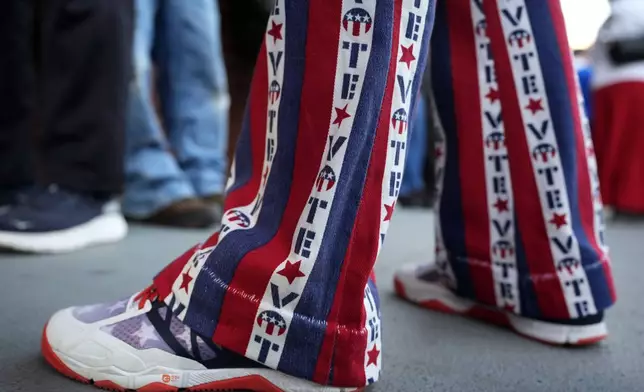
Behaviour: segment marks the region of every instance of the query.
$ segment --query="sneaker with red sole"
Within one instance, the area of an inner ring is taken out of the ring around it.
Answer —
[[[54,314],[45,327],[42,338],[42,352],[47,362],[64,375],[72,379],[104,389],[115,391],[159,392],[245,390],[267,392],[296,391],[329,392],[360,391],[356,388],[341,388],[319,385],[307,380],[299,379],[266,367],[215,344],[211,340],[196,333],[177,319],[164,303],[154,300],[153,290],[149,289],[127,299],[113,303],[64,309]]]
[[[520,335],[546,344],[580,346],[593,344],[605,339],[608,334],[606,325],[603,319],[603,312],[592,316],[570,320],[540,320],[523,317],[509,311],[481,304],[471,300],[458,296],[444,284],[442,278],[435,265],[428,264],[406,266],[396,272],[394,279],[395,290],[398,296],[409,301],[431,310],[473,318],[493,324],[509,328]]]

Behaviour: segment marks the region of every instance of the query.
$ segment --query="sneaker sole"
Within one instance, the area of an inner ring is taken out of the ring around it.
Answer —
[[[42,233],[16,232],[0,231],[0,247],[16,251],[32,253],[63,253],[70,252],[93,245],[110,243],[122,240],[128,233],[127,223],[120,213],[109,213],[97,217],[85,223],[68,229]]]
[[[174,392],[183,391],[198,392],[231,391],[242,390],[260,392],[289,392],[293,391],[330,392],[360,392],[365,389],[327,387],[304,380],[298,379],[270,369],[259,369],[255,370],[243,369],[230,369],[195,371],[168,371],[162,374],[128,375],[119,375],[122,379],[127,379],[130,386],[126,387],[108,379],[115,375],[102,374],[88,367],[83,370],[72,370],[72,366],[65,363],[52,347],[47,336],[47,325],[45,325],[41,341],[41,350],[44,358],[53,368],[66,377],[75,381],[97,387],[108,391],[123,392],[135,391],[140,392]],[[173,385],[182,380],[190,380],[186,385],[179,386]],[[93,373],[93,377],[81,375],[80,373]],[[159,381],[144,382],[143,378],[149,380],[153,378]],[[192,384],[191,380],[199,380]],[[239,374],[231,376],[231,373]],[[248,374],[254,372],[259,374]]]
[[[496,308],[480,304],[457,296],[447,288],[421,280],[416,277],[416,269],[414,265],[414,268],[407,268],[397,273],[394,279],[395,292],[400,297],[424,308],[435,311],[474,319],[509,329],[522,336],[545,344],[559,346],[585,346],[595,344],[605,339],[608,335],[606,324],[603,322],[586,326],[576,326],[556,324],[527,318]]]

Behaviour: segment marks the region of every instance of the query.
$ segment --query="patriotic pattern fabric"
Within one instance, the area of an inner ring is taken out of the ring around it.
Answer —
[[[216,343],[266,366],[294,376],[336,386],[362,386],[377,381],[382,363],[379,297],[371,273],[395,206],[402,178],[409,133],[407,122],[419,89],[427,53],[434,12],[433,0],[278,0],[272,10],[252,84],[250,100],[228,188],[221,231],[171,264],[155,280],[156,290],[178,319],[202,336],[211,336]]]
[[[609,260],[603,238],[602,206],[592,145],[568,45],[559,0],[536,1],[522,0],[459,0],[439,3],[432,45],[432,67],[436,105],[444,140],[438,147],[438,175],[441,184],[437,228],[437,262],[446,280],[459,295],[527,317],[539,319],[573,319],[595,314],[611,305],[615,299]]]
[[[371,272],[387,232],[401,184],[409,133],[408,127],[428,53],[435,12],[433,0],[277,0],[272,11],[254,75],[246,117],[230,180],[221,230],[173,262],[154,279],[157,292],[177,319],[201,336],[211,336],[215,343],[268,367],[319,383],[340,386],[362,386],[377,381],[382,362],[379,296]],[[585,121],[582,114],[558,1],[488,0],[451,0],[440,2],[432,47],[435,103],[444,137],[439,152],[440,199],[437,262],[457,294],[529,317],[574,319],[607,308],[614,300],[610,268],[602,235],[601,204]]]

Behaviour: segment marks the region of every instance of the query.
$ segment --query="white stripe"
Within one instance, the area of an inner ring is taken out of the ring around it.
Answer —
[[[388,212],[384,205],[393,206],[397,199],[404,170],[407,147],[407,138],[412,119],[410,115],[410,103],[415,98],[413,88],[408,88],[404,97],[401,92],[398,77],[402,77],[406,87],[407,83],[412,84],[416,76],[418,62],[422,60],[420,54],[426,19],[426,12],[429,5],[427,0],[422,0],[420,8],[414,8],[414,0],[403,0],[399,31],[399,42],[392,52],[396,62],[396,80],[394,81],[392,105],[388,123],[390,127],[387,144],[387,155],[381,194],[382,199],[380,232],[382,238],[386,235],[391,221],[385,221]],[[422,17],[418,26],[418,39],[414,40],[406,37],[407,28],[410,13]],[[392,125],[392,120],[396,112],[402,108],[407,114],[407,131],[400,134],[398,126]],[[414,61],[410,63],[411,67],[400,61],[403,54],[403,48],[413,48]],[[398,151],[392,147],[392,143],[405,143],[405,148]],[[398,154],[398,162],[395,161]],[[390,188],[394,183],[394,189]]]
[[[490,241],[490,265],[493,278],[496,304],[500,308],[505,308],[520,314],[520,296],[516,254],[513,192],[503,123],[500,118],[502,108],[499,96],[493,103],[487,96],[493,89],[498,92],[498,86],[493,73],[494,61],[489,54],[489,38],[486,30],[487,22],[484,14],[477,5],[477,0],[471,0],[470,5],[472,15],[479,83],[479,99],[481,103],[482,145],[485,161],[481,163],[485,169]],[[508,204],[506,206],[496,205],[497,202]],[[502,207],[508,207],[504,212]]]
[[[234,184],[235,184],[236,178],[236,157],[234,157],[231,164],[230,169],[230,173],[225,188],[225,189],[227,193]]]
[[[369,286],[366,286],[363,304],[365,311],[365,329],[368,333],[367,340],[368,343],[364,361],[366,379],[368,384],[372,383],[378,380],[383,358],[382,352],[381,329],[381,319],[379,309],[377,309],[374,296]]]
[[[418,63],[423,60],[421,56],[429,0],[422,0],[418,8],[414,6],[415,0],[403,0],[398,29],[398,42],[393,42],[396,46],[392,51],[396,65],[391,108],[387,123],[389,127],[384,175],[381,190],[381,200],[380,239],[384,239],[389,228],[390,220],[385,220],[388,214],[392,213],[386,209],[393,209],[397,200],[405,164],[408,139],[408,133],[412,124],[411,107],[411,102],[415,99],[413,85],[418,69]],[[365,374],[368,379],[377,379],[381,366],[379,361],[376,366],[369,361],[371,352],[375,349],[382,349],[379,341],[372,341],[368,339],[365,354]],[[400,124],[393,123],[393,118],[402,108],[407,115],[407,127],[405,132],[400,132]],[[410,50],[415,59],[409,63],[400,61],[406,50]],[[383,241],[379,240],[378,255],[382,248]],[[401,76],[404,83],[404,90],[401,91],[400,80]],[[413,33],[411,37],[407,37],[406,33],[411,30]],[[404,148],[399,148],[400,144],[404,142]],[[371,330],[367,324],[367,331]],[[394,2],[394,8],[398,4]]]
[[[259,306],[246,352],[248,358],[259,360],[263,339],[269,339],[276,350],[269,350],[265,365],[275,369],[279,364],[294,312],[317,258],[331,211],[337,184],[327,191],[325,186],[320,192],[314,182],[309,199],[316,198],[328,203],[326,208],[317,208],[313,223],[308,223],[307,218],[313,205],[307,204],[302,212],[292,240],[290,256],[274,270]],[[364,77],[371,52],[371,45],[373,37],[373,25],[368,33],[356,37],[351,34],[352,27],[350,23],[348,32],[341,25],[338,39],[337,66],[335,72],[334,96],[328,135],[336,141],[342,137],[348,138],[331,158],[327,159],[331,150],[331,144],[327,142],[319,167],[318,174],[328,165],[335,173],[337,181],[342,174],[342,168],[347,150],[347,144],[352,130],[361,92],[363,87]],[[285,323],[286,332],[278,336],[267,333],[265,324],[261,326],[256,321],[257,317],[267,311],[273,311],[278,313]],[[342,42],[361,43],[368,45],[366,51],[361,52],[355,69],[349,67],[350,52],[342,47]],[[353,99],[342,99],[344,73],[351,73],[359,76]],[[315,231],[315,237],[311,239],[307,256],[295,251],[300,229]],[[376,0],[372,0],[356,6],[354,1],[344,1],[342,7],[342,16],[354,8],[364,8],[373,19],[375,12]],[[299,262],[299,269],[304,276],[298,277],[291,283],[284,276],[279,274],[286,266]],[[278,307],[273,303],[272,284],[278,287],[280,300],[297,295],[295,299]],[[336,108],[344,108],[347,104],[347,111],[351,116],[343,121],[340,127],[333,123],[336,118]],[[314,322],[321,320],[310,320]]]
[[[552,276],[532,277],[536,279],[545,279],[558,278],[563,291],[569,314],[573,318],[596,313],[596,308],[585,271],[582,265],[579,245],[571,224],[572,220],[563,170],[558,149],[553,157],[547,150],[547,162],[540,156],[532,159],[532,167],[538,190],[548,237],[553,260],[558,272],[556,277]],[[524,0],[505,0],[499,8],[499,16],[501,20],[505,37],[509,37],[514,32],[524,31],[532,39],[523,39],[521,48],[516,41],[508,40],[509,59],[513,65],[512,70],[522,117],[529,149],[531,153],[541,146],[550,146],[556,149],[557,143],[552,123],[542,70]],[[550,221],[552,217],[549,203],[555,203],[553,211],[559,214],[565,214],[568,224],[558,229]],[[542,100],[543,110],[533,114],[527,108],[530,98]],[[544,124],[548,124],[547,130],[541,141],[528,127],[531,123],[539,128]],[[531,87],[539,93],[523,93],[523,76],[530,77]],[[531,68],[525,72],[521,58],[518,62],[514,57],[529,53],[533,56],[525,58]],[[513,26],[512,21],[503,13],[505,9],[509,15],[515,16],[520,15],[517,26]],[[562,268],[566,260],[577,262],[569,268]],[[551,170],[552,183],[549,183],[545,170]],[[556,241],[568,248],[564,252],[558,247]],[[583,308],[578,310],[577,305]]]

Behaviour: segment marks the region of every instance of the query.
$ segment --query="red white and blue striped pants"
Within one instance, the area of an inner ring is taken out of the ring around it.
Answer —
[[[440,186],[436,262],[454,282],[458,294],[533,318],[574,318],[608,308],[615,300],[609,263],[602,238],[601,203],[587,122],[583,115],[559,0],[441,0],[330,0],[278,0],[271,14],[257,65],[225,203],[225,213],[220,231],[170,264],[155,280],[159,293],[188,326],[227,348],[296,377],[339,386],[361,386],[377,380],[381,363],[380,308],[372,270],[389,226],[401,182],[409,134],[408,125],[431,43],[434,101],[444,141],[439,144],[438,165]]]

